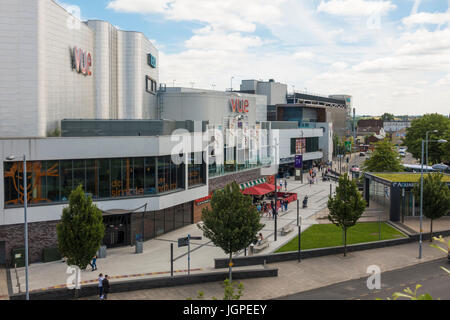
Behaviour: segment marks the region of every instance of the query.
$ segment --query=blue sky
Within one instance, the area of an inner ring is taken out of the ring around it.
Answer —
[[[243,79],[274,79],[289,85],[289,90],[304,90],[325,94],[351,94],[354,98],[354,103],[358,114],[380,114],[387,112],[398,114],[421,114],[427,112],[450,114],[450,0],[216,0],[63,0],[64,5],[79,6],[82,19],[103,19],[122,29],[142,32],[159,48],[160,82],[170,85],[190,86],[192,81],[196,87],[222,90],[230,87],[232,76],[235,89]]]

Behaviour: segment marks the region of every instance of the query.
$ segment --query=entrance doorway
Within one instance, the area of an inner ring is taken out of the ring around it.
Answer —
[[[122,215],[108,215],[103,217],[104,222],[105,226],[105,235],[103,239],[103,244],[109,247],[116,247],[121,246],[130,245],[130,214],[124,214]]]
[[[5,266],[6,264],[6,242],[4,241],[0,241],[0,266]]]

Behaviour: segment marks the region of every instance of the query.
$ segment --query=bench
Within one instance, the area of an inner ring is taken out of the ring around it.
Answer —
[[[289,225],[282,227],[281,231],[281,235],[283,236],[289,233],[290,231],[291,233],[294,229],[292,225]]]
[[[260,251],[266,248],[267,247],[269,247],[269,243],[267,239],[263,239],[261,242],[261,243],[256,244],[253,249],[255,253]]]

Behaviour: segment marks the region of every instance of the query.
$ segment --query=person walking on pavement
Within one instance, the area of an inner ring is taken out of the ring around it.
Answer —
[[[103,299],[103,280],[104,278],[102,273],[100,273],[98,279],[99,298],[102,299]]]
[[[92,271],[93,271],[97,270],[96,259],[97,261],[97,257],[96,254],[93,258],[91,263],[90,264],[91,268],[92,266]]]
[[[110,277],[107,275],[106,274],[103,280],[102,279],[103,295],[103,299],[107,300],[107,296],[109,292],[110,287],[109,280]]]

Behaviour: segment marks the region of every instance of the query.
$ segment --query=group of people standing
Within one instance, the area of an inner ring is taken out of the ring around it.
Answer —
[[[264,201],[259,203],[258,203],[256,207],[261,216],[267,216],[270,218],[274,218],[274,215],[278,213],[276,212],[275,208],[275,204],[273,200],[271,200],[270,203]],[[287,211],[288,209],[288,201],[283,199],[279,199],[278,201],[278,205],[281,211]]]

